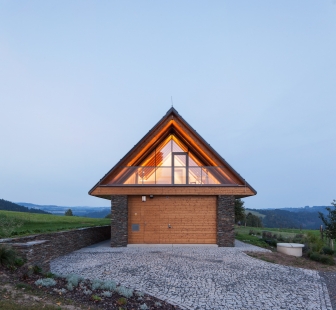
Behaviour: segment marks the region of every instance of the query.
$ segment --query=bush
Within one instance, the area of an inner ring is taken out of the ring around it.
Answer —
[[[104,284],[104,281],[97,279],[96,279],[92,281],[91,289],[94,291],[95,290],[101,289]]]
[[[265,239],[272,239],[272,232],[266,231],[262,231],[262,238]]]
[[[249,235],[256,235],[257,234],[255,230],[249,230]]]
[[[142,304],[140,307],[141,310],[145,310],[149,309],[147,305],[146,304]]]
[[[35,285],[39,286],[50,287],[56,285],[56,281],[54,279],[50,278],[46,278],[44,279],[40,279],[36,281],[35,280]]]
[[[126,298],[129,298],[133,296],[133,290],[131,289],[127,289],[127,288],[123,286],[120,286],[116,288],[116,292],[122,296]]]
[[[15,251],[11,248],[7,246],[0,246],[0,264],[3,265],[13,265],[15,261],[16,255]]]
[[[75,274],[70,274],[66,276],[66,281],[67,279],[68,284],[70,284],[74,287],[77,287],[79,282],[83,280],[84,280],[84,278]]]
[[[323,247],[322,252],[324,253],[322,254],[330,255],[334,255],[335,251],[333,250],[329,247]]]
[[[269,245],[275,247],[277,246],[277,240],[273,239],[266,239],[268,240],[263,240]]]
[[[113,291],[115,290],[117,285],[116,282],[112,281],[114,280],[110,280],[105,282],[101,285],[101,289],[107,290],[109,291]]]
[[[332,256],[326,255],[322,255],[316,252],[312,252],[309,254],[309,258],[312,260],[323,263],[323,264],[334,265],[335,265],[335,262]]]
[[[105,297],[111,297],[112,295],[113,294],[109,291],[103,291],[101,295]]]

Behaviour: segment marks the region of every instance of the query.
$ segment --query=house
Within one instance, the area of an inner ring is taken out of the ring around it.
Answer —
[[[220,246],[234,246],[234,199],[255,195],[256,191],[182,118],[175,109],[171,108],[166,114],[123,158],[89,191],[89,195],[111,200],[111,247],[127,246],[129,244],[216,244]]]

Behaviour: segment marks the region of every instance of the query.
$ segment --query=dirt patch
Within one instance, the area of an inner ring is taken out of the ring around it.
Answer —
[[[336,265],[332,266],[327,265],[317,262],[313,261],[308,258],[304,257],[300,257],[290,256],[282,253],[276,252],[267,253],[261,252],[252,252],[246,251],[245,253],[250,256],[268,262],[282,265],[308,269],[322,271],[336,271]]]

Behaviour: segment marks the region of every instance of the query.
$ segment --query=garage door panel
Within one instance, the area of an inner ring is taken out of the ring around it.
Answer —
[[[156,196],[152,199],[147,199],[146,203],[141,201],[141,196],[129,196],[128,202],[129,206],[129,243],[164,243],[168,244],[177,243],[195,243],[216,244],[216,197],[202,196],[195,197],[185,196],[170,196],[167,198],[164,196]],[[140,232],[133,232],[130,227],[135,221],[140,224]],[[167,228],[169,223],[172,228]],[[133,215],[137,212],[137,216]]]

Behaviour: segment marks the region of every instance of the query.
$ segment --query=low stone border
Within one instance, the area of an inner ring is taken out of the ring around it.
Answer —
[[[110,239],[111,231],[110,225],[102,226],[83,228],[73,230],[56,232],[54,233],[34,235],[16,238],[6,239],[0,239],[0,244],[6,244],[14,247],[20,256],[25,259],[28,266],[32,266],[36,265],[41,267],[45,271],[50,271],[50,261],[56,258],[96,243]]]

